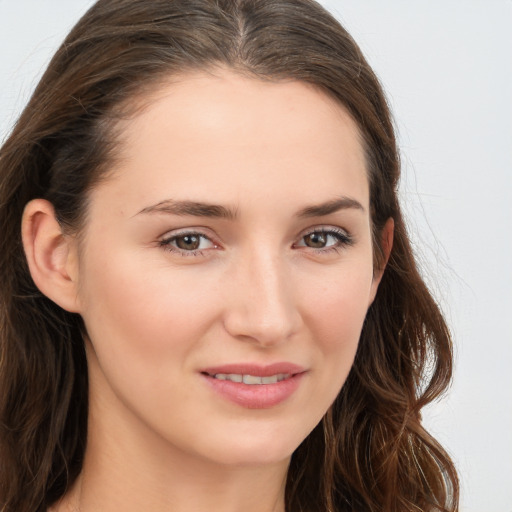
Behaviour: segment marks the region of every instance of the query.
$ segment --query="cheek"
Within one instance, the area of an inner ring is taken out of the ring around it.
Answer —
[[[326,351],[341,349],[343,345],[357,343],[365,316],[372,298],[372,271],[371,262],[365,265],[360,262],[356,261],[354,265],[348,265],[343,269],[331,273],[328,280],[324,279],[324,285],[315,287],[315,283],[309,283],[309,294],[303,294],[306,299],[303,307],[304,315],[309,317],[309,323],[314,326],[318,334],[316,338]]]
[[[372,272],[371,265],[364,267],[352,267],[350,272],[340,272],[337,278],[331,278],[331,283],[311,294],[312,299],[308,303],[307,312],[317,355],[323,364],[319,366],[318,387],[316,396],[326,397],[322,406],[326,408],[332,403],[342,387],[352,366],[357,349],[362,328],[371,297]]]
[[[132,358],[138,362],[149,361],[157,365],[163,361],[166,354],[176,355],[190,351],[215,316],[215,302],[205,286],[198,291],[197,282],[191,282],[185,272],[173,272],[168,268],[155,268],[154,264],[137,258],[125,259],[120,255],[112,255],[111,262],[100,259],[88,261],[84,274],[88,278],[82,294],[84,320],[89,336],[96,351],[107,357],[114,357],[124,360]]]
[[[190,374],[194,364],[194,355],[200,350],[206,333],[216,317],[216,301],[203,288],[199,294],[196,285],[184,272],[173,272],[168,268],[133,257],[124,259],[122,254],[116,255],[110,252],[111,260],[114,264],[107,262],[102,258],[88,260],[84,274],[88,279],[83,288],[83,317],[90,342],[88,354],[91,392],[95,399],[108,404],[107,408],[118,411],[124,419],[125,410],[133,413],[145,424],[150,424],[152,429],[163,431],[176,423],[173,417],[174,411],[182,411],[184,416],[187,404],[194,404],[193,389],[184,385],[183,376]]]

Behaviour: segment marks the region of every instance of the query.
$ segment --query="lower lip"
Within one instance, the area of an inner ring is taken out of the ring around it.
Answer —
[[[251,385],[224,380],[216,379],[208,375],[202,375],[208,384],[214,391],[233,403],[249,409],[265,409],[273,407],[285,401],[296,391],[299,386],[304,373],[299,373],[279,382],[271,384],[259,384]]]

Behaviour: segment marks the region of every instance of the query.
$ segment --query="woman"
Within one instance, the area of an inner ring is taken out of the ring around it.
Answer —
[[[0,222],[5,241],[1,252],[0,499],[4,511],[182,510],[309,511],[455,511],[458,498],[457,474],[449,457],[421,425],[420,409],[444,391],[451,377],[451,341],[443,317],[418,274],[397,200],[399,163],[390,115],[378,81],[350,36],[326,11],[310,0],[99,0],[78,23],[55,56],[0,154]]]

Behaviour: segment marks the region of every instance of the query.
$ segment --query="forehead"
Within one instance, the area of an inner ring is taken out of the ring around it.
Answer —
[[[272,192],[283,205],[293,197],[302,200],[302,195],[309,195],[308,203],[322,202],[326,196],[355,195],[360,202],[368,205],[368,191],[364,154],[358,127],[343,106],[315,87],[298,81],[266,81],[245,77],[230,71],[219,70],[211,73],[189,73],[162,84],[149,95],[144,96],[136,114],[120,125],[120,159],[115,169],[114,181],[121,192],[143,202],[156,202],[165,191],[173,197],[176,193],[196,196],[184,199],[209,200],[212,194],[219,203],[265,198]]]

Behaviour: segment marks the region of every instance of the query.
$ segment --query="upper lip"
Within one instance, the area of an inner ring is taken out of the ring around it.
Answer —
[[[279,362],[267,365],[262,365],[251,363],[240,363],[226,364],[218,366],[205,368],[201,370],[201,373],[210,375],[223,374],[231,374],[248,375],[264,377],[271,376],[278,374],[286,374],[293,375],[302,373],[306,370],[302,366],[287,362]]]

